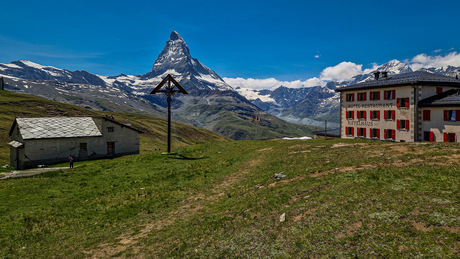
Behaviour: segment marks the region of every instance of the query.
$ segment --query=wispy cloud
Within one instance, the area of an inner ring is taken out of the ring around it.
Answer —
[[[412,68],[410,69],[417,70],[423,68],[428,68],[432,67],[439,68],[437,67],[456,66],[460,66],[460,53],[454,51],[443,56],[442,55],[430,56],[426,54],[422,53],[417,55],[410,60],[406,60],[405,62]]]
[[[303,81],[299,80],[291,81],[281,81],[274,78],[258,79],[249,78],[245,79],[246,78],[223,78],[225,82],[226,82],[230,85],[235,88],[239,87],[244,88],[249,88],[261,90],[262,89],[273,89],[278,87],[282,85],[286,87],[292,88],[311,87],[320,85],[321,81],[319,78],[314,77]]]
[[[287,87],[294,88],[321,86],[325,86],[328,81],[338,81],[340,82],[352,80],[354,76],[371,73],[376,70],[380,65],[376,63],[372,63],[370,67],[363,69],[363,65],[347,61],[345,61],[333,66],[327,67],[322,71],[318,77],[314,77],[303,81],[299,80],[291,81],[280,81],[274,78],[260,79],[246,78],[223,78],[227,83],[234,87],[249,88],[261,90],[262,89],[274,89],[282,85]],[[435,55],[419,54],[412,58],[403,61],[415,71],[422,68],[454,66],[460,66],[460,53],[454,51],[444,55]],[[432,53],[439,53],[443,50],[436,50]]]

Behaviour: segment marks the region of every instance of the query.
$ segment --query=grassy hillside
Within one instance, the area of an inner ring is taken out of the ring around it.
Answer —
[[[311,258],[325,257],[402,258],[424,257],[453,258],[460,256],[460,181],[459,147],[457,143],[394,143],[375,141],[334,139],[330,140],[287,141],[283,140],[257,141],[233,141],[187,146],[176,150],[181,156],[162,156],[158,151],[103,161],[71,170],[46,173],[35,177],[0,181],[0,257],[13,258],[106,258],[110,257],[171,258],[195,257],[204,258],[228,257]],[[276,180],[274,175],[281,172],[287,177]],[[279,221],[284,213],[285,222]]]
[[[54,116],[101,116],[108,113],[85,109],[78,106],[70,105],[51,101],[31,95],[19,94],[6,91],[0,91],[0,165],[4,165],[9,163],[9,146],[5,145],[10,141],[8,134],[15,117],[31,117]],[[141,135],[141,152],[149,151],[157,148],[166,149],[167,127],[167,121],[159,118],[139,114],[121,113],[110,113],[109,114],[114,116],[115,120],[124,123],[131,123],[133,127],[140,129],[145,133]],[[190,126],[179,123],[173,123],[172,128],[172,147],[179,147],[190,144],[206,143],[217,141],[225,141],[230,139],[197,127]]]

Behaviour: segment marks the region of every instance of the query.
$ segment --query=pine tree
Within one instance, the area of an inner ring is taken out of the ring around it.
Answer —
[[[4,82],[4,77],[2,77],[0,82],[1,88],[1,90],[4,90],[5,83]]]

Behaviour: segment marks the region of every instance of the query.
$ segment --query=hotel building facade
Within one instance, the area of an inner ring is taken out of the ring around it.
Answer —
[[[428,141],[435,142],[460,142],[460,81],[454,78],[422,71],[413,72],[389,76],[386,72],[375,72],[374,80],[364,82],[336,89],[341,94],[340,103],[341,138],[361,138],[402,142]]]

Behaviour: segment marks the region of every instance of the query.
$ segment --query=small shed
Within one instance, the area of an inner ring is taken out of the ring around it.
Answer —
[[[10,146],[10,164],[17,169],[23,169],[36,167],[39,165],[54,164],[68,161],[69,156],[74,156],[77,161],[106,158],[134,154],[139,154],[139,130],[106,117],[43,117],[41,118],[16,118],[10,130],[9,135],[11,139]]]
[[[313,131],[312,133],[314,134],[314,139],[318,139],[325,138],[327,135],[327,138],[340,138],[340,129],[327,129],[329,130],[324,131],[326,130]]]

